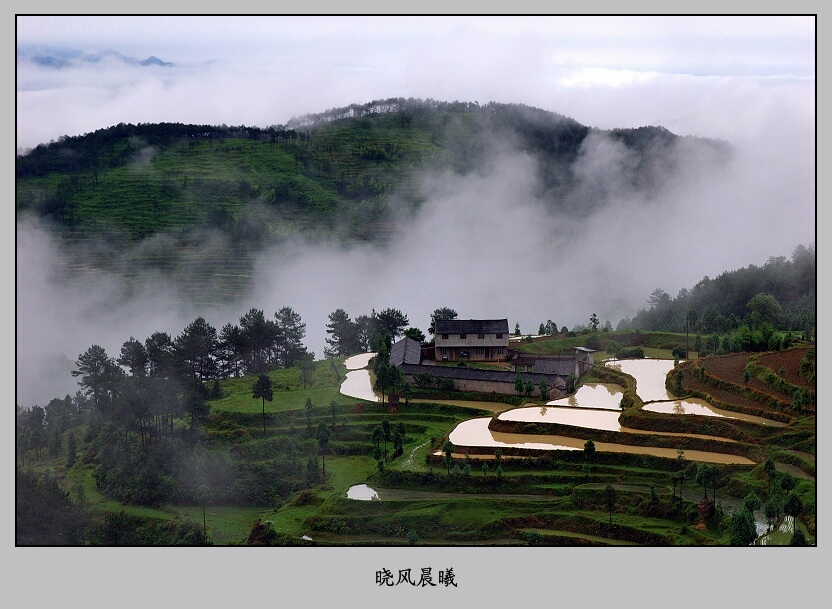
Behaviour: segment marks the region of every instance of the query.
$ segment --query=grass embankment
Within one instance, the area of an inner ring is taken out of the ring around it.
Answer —
[[[560,333],[549,336],[527,337],[510,343],[511,347],[522,353],[553,354],[573,354],[576,347],[586,347],[588,341],[599,341],[594,357],[597,362],[612,357],[605,350],[613,340],[623,347],[641,347],[646,358],[673,359],[671,352],[675,347],[685,347],[686,343],[693,347],[693,336],[682,333],[639,331],[605,332],[601,331],[595,332],[586,331],[579,333]],[[691,351],[691,357],[695,357],[696,353]]]
[[[272,382],[273,400],[265,402],[265,409],[267,414],[292,410],[299,410],[305,407],[307,400],[318,406],[328,406],[333,401],[340,403],[347,399],[339,391],[340,384],[346,376],[347,370],[342,361],[328,360],[317,361],[312,378],[305,386],[298,368],[282,369],[271,371],[267,373]],[[259,399],[253,399],[251,395],[255,377],[249,376],[229,378],[221,381],[220,386],[223,397],[208,402],[212,412],[255,413],[262,413],[264,403]]]

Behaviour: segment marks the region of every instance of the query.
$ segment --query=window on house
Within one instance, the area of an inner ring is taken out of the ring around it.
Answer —
[[[497,339],[501,339],[503,338],[503,334],[501,333],[497,333],[496,336]]]
[[[448,351],[448,349],[443,347],[444,348],[440,348],[440,354],[443,355],[447,355]]]
[[[465,339],[467,338],[467,334],[463,333],[460,334],[460,339]]]
[[[484,355],[485,350],[482,348],[477,348],[476,351],[477,355]]]
[[[503,353],[503,348],[498,348],[497,350],[497,354],[500,355],[504,354]]]
[[[448,340],[447,339],[449,338],[449,334],[445,333],[442,334],[442,339]]]
[[[483,339],[485,338],[485,334],[481,333],[478,334],[478,339]]]

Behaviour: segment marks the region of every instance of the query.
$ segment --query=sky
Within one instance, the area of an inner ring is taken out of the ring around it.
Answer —
[[[17,313],[18,343],[18,400],[41,403],[67,384],[32,376],[52,356],[72,360],[91,343],[103,344],[113,356],[130,335],[142,339],[158,329],[176,334],[199,314],[219,327],[255,306],[269,313],[288,304],[306,321],[309,348],[322,356],[325,315],[341,306],[353,317],[390,306],[401,309],[425,332],[432,309],[448,305],[465,317],[507,317],[528,333],[550,318],[560,325],[587,324],[591,312],[613,324],[647,306],[648,295],[657,287],[673,295],[705,277],[790,254],[798,244],[814,244],[816,234],[815,169],[816,96],[815,21],[811,16],[687,16],[427,16],[405,17],[222,16],[22,16],[17,18],[16,117],[16,149],[20,152],[66,135],[78,135],[119,123],[172,122],[262,126],[284,124],[294,116],[391,97],[525,104],[561,114],[598,129],[662,126],[676,134],[727,140],[738,152],[729,166],[679,174],[663,192],[663,213],[644,205],[637,192],[612,198],[606,212],[578,227],[540,218],[529,160],[512,150],[495,150],[492,173],[480,178],[436,175],[424,186],[433,194],[402,239],[408,255],[390,256],[391,264],[380,276],[367,270],[373,252],[358,246],[345,252],[326,242],[267,252],[257,263],[267,280],[251,300],[223,310],[202,311],[174,300],[159,285],[135,302],[110,308],[119,288],[106,277],[93,278],[102,296],[97,301],[54,280],[61,256],[47,228],[17,225]],[[435,261],[423,257],[421,244],[460,237],[451,229],[437,229],[437,218],[449,214],[469,218],[473,209],[480,211],[469,235],[504,235],[508,243],[522,235],[527,255],[522,269],[505,250],[481,252],[466,268],[463,286],[448,276],[427,276]],[[55,69],[34,66],[24,55],[45,47],[95,53],[110,49],[141,60],[153,55],[176,66],[137,68],[110,63]],[[619,162],[602,141],[584,155],[584,172]]]

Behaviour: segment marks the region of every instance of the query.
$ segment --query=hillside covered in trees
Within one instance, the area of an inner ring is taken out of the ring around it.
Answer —
[[[40,145],[16,159],[16,209],[18,217],[35,216],[58,228],[69,257],[78,263],[129,273],[131,269],[146,268],[167,272],[173,260],[188,259],[198,265],[209,255],[221,261],[213,276],[243,277],[256,251],[296,238],[331,239],[345,243],[388,243],[429,198],[429,177],[445,174],[463,176],[487,173],[495,158],[527,156],[534,166],[532,193],[549,211],[578,222],[605,207],[614,193],[633,191],[648,199],[660,190],[674,170],[701,171],[719,166],[732,153],[726,142],[674,135],[660,126],[600,131],[561,115],[517,104],[446,102],[397,98],[329,110],[268,127],[171,124],[122,124]],[[578,166],[579,159],[598,167],[599,175],[588,179]],[[222,252],[207,247],[210,234],[223,236]],[[225,287],[238,291],[247,286],[235,284]]]
[[[647,330],[688,331],[709,334],[730,332],[743,326],[754,328],[766,323],[775,328],[792,330],[813,338],[816,326],[816,296],[817,278],[816,257],[814,243],[808,246],[800,244],[794,250],[789,260],[782,256],[770,257],[763,266],[752,265],[731,271],[726,271],[714,278],[705,277],[690,289],[681,289],[675,298],[658,288],[648,297],[649,308],[639,310],[632,318],[621,319],[617,329],[629,328]]]
[[[167,230],[215,227],[230,231],[240,243],[252,237],[275,238],[288,231],[331,230],[346,239],[382,239],[391,220],[414,209],[425,197],[419,178],[443,168],[462,175],[484,170],[491,156],[509,150],[530,155],[537,165],[537,193],[547,204],[572,214],[587,215],[606,201],[602,179],[594,187],[579,180],[573,167],[587,141],[599,137],[628,152],[626,183],[643,191],[658,187],[673,168],[705,156],[717,162],[730,152],[725,142],[676,136],[660,126],[600,131],[557,114],[518,104],[440,102],[432,100],[390,99],[309,115],[267,128],[176,124],[120,124],[80,136],[66,136],[16,157],[17,188],[16,209],[48,217],[76,236],[105,233],[137,239]],[[259,226],[256,205],[261,204],[272,212],[266,226]]]

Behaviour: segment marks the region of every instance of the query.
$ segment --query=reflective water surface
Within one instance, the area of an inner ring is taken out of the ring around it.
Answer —
[[[381,398],[372,390],[370,372],[366,368],[371,358],[375,356],[375,353],[362,353],[350,357],[345,360],[345,365],[349,371],[340,388],[340,393],[347,396],[370,401],[377,401]]]
[[[760,535],[755,542],[755,545],[782,546],[790,546],[794,531],[795,522],[793,516],[785,515],[777,527],[769,532],[767,525],[761,535],[758,523],[758,533]],[[807,539],[811,539],[807,527],[802,521],[798,520],[797,523],[798,528],[803,532]]]
[[[606,361],[605,365],[618,368],[623,372],[632,376],[636,379],[636,392],[643,402],[653,401],[673,400],[677,397],[668,393],[665,387],[665,381],[667,373],[674,368],[674,361],[657,359],[643,358],[645,359],[631,359],[611,361]]]
[[[347,492],[347,497],[351,499],[360,500],[380,500],[377,492],[366,484],[358,484],[350,487]]]
[[[547,406],[519,407],[497,415],[499,419],[508,421],[557,423],[587,428],[600,429],[610,431],[621,431],[622,429],[618,422],[620,411],[598,410],[583,408],[553,407]]]
[[[707,401],[695,398],[683,400],[676,400],[665,402],[652,402],[644,405],[642,409],[646,411],[668,414],[694,414],[708,416],[725,417],[724,411],[719,411],[711,406]]]
[[[374,393],[371,387],[370,371],[366,369],[359,369],[348,372],[340,388],[340,393],[347,396],[375,402],[381,397]]]
[[[512,434],[491,431],[488,427],[491,417],[481,417],[462,422],[450,433],[449,438],[452,443],[459,446],[504,447],[523,448],[545,450],[559,449],[564,450],[572,450],[583,449],[583,442],[578,440],[560,436]]]
[[[493,410],[500,419],[508,421],[563,424],[577,427],[618,432],[693,437],[702,437],[730,442],[734,440],[691,434],[671,434],[623,428],[618,422],[623,388],[615,384],[601,383],[586,383],[573,395],[541,405],[512,408],[496,403],[460,402],[456,404]],[[638,395],[645,401],[660,400],[643,406],[645,410],[670,414],[703,414],[736,418],[772,425],[783,424],[751,416],[715,409],[702,399],[677,400],[664,389],[665,378],[675,363],[671,360],[639,359],[610,361],[605,364],[615,366],[636,379]],[[491,417],[479,417],[460,423],[450,434],[451,441],[458,446],[481,447],[510,447],[537,450],[583,450],[585,439],[554,435],[529,435],[494,432],[487,428]],[[366,367],[374,353],[354,355],[344,362],[350,370],[341,386],[341,394],[370,401],[378,401],[381,397],[371,389],[370,374]],[[633,446],[622,444],[595,442],[596,450],[677,458],[677,449]],[[701,451],[685,450],[685,457],[692,460],[724,464],[754,464],[750,460],[734,455]]]
[[[346,359],[344,363],[348,370],[352,370],[364,368],[368,365],[370,359],[375,356],[375,353],[362,353],[350,357]]]
[[[665,380],[668,372],[673,369],[675,363],[671,360],[647,359],[628,359],[626,360],[606,361],[605,365],[617,367],[623,372],[632,376],[636,379],[636,392],[644,402],[651,402],[643,405],[643,410],[653,412],[667,414],[695,414],[707,416],[724,417],[747,421],[769,426],[784,427],[784,423],[752,415],[748,415],[719,409],[712,406],[705,400],[694,398],[679,400],[665,389]]]
[[[578,388],[575,394],[545,403],[548,406],[588,407],[588,408],[620,410],[620,401],[623,395],[623,388],[617,384],[599,383],[586,383]]]
[[[521,422],[556,423],[591,429],[600,429],[613,432],[646,434],[651,435],[669,435],[677,437],[688,437],[719,440],[732,443],[737,441],[731,439],[699,434],[684,434],[627,428],[620,425],[618,421],[620,413],[615,411],[560,407],[534,406],[536,407],[522,407],[497,415],[502,420]]]
[[[483,417],[462,422],[452,431],[449,437],[452,443],[460,447],[468,446],[475,447],[503,447],[522,448],[534,450],[584,450],[585,439],[553,435],[537,435],[514,434],[491,431],[488,427],[490,417]],[[678,455],[676,448],[667,448],[647,447],[594,441],[596,451],[649,455],[675,459]],[[687,450],[684,453],[685,458],[693,461],[726,464],[740,464],[753,465],[753,461],[740,456],[705,451]]]
[[[667,402],[652,402],[643,406],[643,410],[652,412],[668,414],[695,414],[707,416],[723,417],[747,421],[763,425],[778,427],[784,427],[788,424],[756,416],[733,412],[719,409],[710,405],[707,401],[696,398],[691,398],[683,400],[675,400]]]

